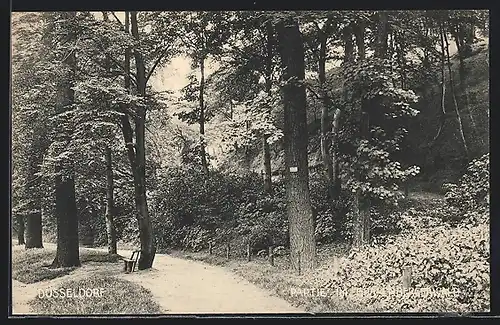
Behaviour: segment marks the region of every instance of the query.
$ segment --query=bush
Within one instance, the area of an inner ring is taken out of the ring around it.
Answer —
[[[212,171],[208,179],[199,168],[182,167],[184,168],[170,168],[166,170],[165,174],[158,177],[157,187],[151,194],[151,208],[156,237],[160,248],[188,248],[194,250],[205,248],[209,241],[225,242],[236,236],[236,229],[238,225],[238,219],[244,217],[242,207],[246,204],[258,204],[257,211],[265,213],[269,213],[274,209],[267,206],[273,204],[265,201],[262,191],[262,182],[260,176],[256,174],[240,175]]]
[[[324,283],[310,283],[314,286],[338,289],[349,293],[348,298],[354,302],[369,305],[376,304],[379,309],[390,311],[453,311],[457,312],[476,311],[487,311],[489,307],[489,288],[490,284],[489,265],[489,228],[487,223],[475,226],[464,225],[454,228],[448,225],[405,233],[405,235],[391,238],[385,245],[371,247],[359,252],[354,252],[348,257],[341,260],[339,269],[333,271],[330,265],[319,272],[325,274],[316,278],[330,279]],[[411,266],[413,275],[411,285],[412,291],[403,296],[396,291],[402,288],[401,279],[402,271],[405,266]],[[427,290],[436,296],[422,294]]]
[[[322,268],[314,279],[327,279],[326,281],[310,280],[309,285],[331,288],[350,293],[346,296],[352,303],[373,306],[373,310],[426,312],[435,311],[470,312],[489,311],[490,274],[489,227],[489,165],[488,154],[479,159],[472,161],[458,184],[447,184],[446,204],[436,202],[431,207],[417,206],[408,208],[405,203],[404,210],[394,212],[395,218],[399,220],[396,227],[401,233],[397,236],[376,237],[372,246],[353,253],[347,258],[342,258],[337,268],[333,269],[333,263]],[[404,292],[402,286],[402,270],[410,266],[413,274],[409,292]]]
[[[457,209],[459,219],[467,218],[475,220],[485,214],[481,213],[489,210],[489,194],[490,190],[489,177],[489,154],[486,154],[481,157],[472,161],[468,166],[466,172],[460,179],[458,184],[453,184],[449,183],[442,185],[446,192],[445,197],[447,203],[451,206]]]

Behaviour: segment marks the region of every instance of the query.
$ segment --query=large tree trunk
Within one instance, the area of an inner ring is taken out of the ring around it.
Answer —
[[[79,252],[78,221],[73,164],[73,162],[65,160],[56,164],[55,171],[56,175],[55,180],[55,194],[56,198],[55,213],[57,221],[57,247],[56,256],[51,267],[65,267],[80,266]],[[61,103],[61,113],[68,111],[68,106],[73,104],[75,100],[73,87],[75,81],[77,64],[75,52],[73,50],[65,59],[64,63],[69,68],[69,72],[65,80],[64,92],[63,99]],[[76,36],[70,25],[68,28],[67,41],[71,44],[76,41]],[[62,141],[69,143],[71,135],[69,130],[62,135]],[[66,15],[69,20],[75,19],[77,12],[71,12]]]
[[[141,247],[141,252],[138,264],[138,270],[151,269],[156,251],[152,224],[149,216],[146,195],[146,183],[145,166],[146,162],[145,151],[145,134],[146,108],[141,106],[137,108],[135,122],[135,133],[136,137],[135,146],[135,160],[134,183],[135,199],[139,228]],[[141,53],[136,50],[134,52],[137,80],[137,89],[140,96],[146,97],[146,76],[144,60]],[[133,11],[130,17],[131,28],[132,34],[138,42],[139,39],[137,20],[137,12]]]
[[[17,215],[16,218],[18,227],[17,231],[18,245],[24,245],[25,243],[25,236],[24,238],[25,230],[25,223],[24,219],[25,219],[23,215]]]
[[[106,177],[107,181],[106,194],[106,210],[105,217],[107,234],[108,254],[116,254],[117,252],[116,233],[114,223],[114,185],[112,163],[112,153],[111,148],[107,147],[105,148],[106,168]]]
[[[266,92],[270,98],[271,95],[272,79],[272,70],[273,48],[272,39],[273,41],[273,31],[271,22],[267,21],[266,24],[266,34],[267,38],[266,51],[266,63],[265,72]],[[264,185],[264,191],[268,193],[272,193],[272,178],[271,159],[270,148],[268,142],[267,143],[268,136],[264,135],[262,140],[263,154]],[[271,113],[270,108],[269,109],[269,113]]]
[[[208,164],[205,147],[205,110],[204,97],[205,77],[205,60],[203,57],[200,61],[200,75],[201,73],[200,81],[199,100],[200,112],[199,121],[200,143],[200,156],[203,170],[206,176],[209,173]]]
[[[26,249],[33,248],[43,248],[42,237],[42,223],[41,210],[36,210],[26,215],[26,234],[25,247]],[[24,224],[23,227],[24,228]]]
[[[282,87],[284,106],[284,129],[285,169],[287,204],[287,212],[289,220],[289,229],[292,267],[299,272],[316,267],[316,251],[314,235],[314,217],[311,205],[309,189],[308,160],[307,147],[308,143],[305,86],[299,82],[304,80],[305,75],[303,42],[297,22],[289,19],[285,22],[279,23],[277,27],[278,37],[280,41],[280,54],[284,65],[283,80],[290,80]]]
[[[57,248],[56,257],[51,267],[65,267],[80,266],[79,253],[78,228],[78,222],[76,201],[75,194],[75,184],[73,176],[67,177],[59,175],[62,170],[60,167],[55,169],[57,174],[55,183],[56,193],[56,202],[55,213],[57,220]]]
[[[41,192],[40,188],[41,184],[40,177],[35,175],[40,171],[40,164],[43,158],[40,152],[41,148],[32,147],[32,156],[28,157],[29,163],[29,170],[28,183],[30,184],[28,190],[32,196],[28,198],[28,212],[26,216],[26,229],[25,248],[43,248],[42,237],[42,228],[41,205]],[[38,145],[38,141],[34,143]]]

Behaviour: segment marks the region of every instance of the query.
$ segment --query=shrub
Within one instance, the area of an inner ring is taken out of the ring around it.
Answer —
[[[375,304],[381,309],[391,311],[453,311],[457,312],[476,311],[487,311],[489,307],[489,231],[488,224],[484,223],[476,226],[464,225],[454,228],[448,225],[444,225],[430,229],[407,232],[402,236],[392,237],[382,246],[373,246],[359,252],[354,252],[347,258],[343,258],[338,270],[332,270],[330,265],[321,270],[317,279],[329,279],[323,283],[310,283],[314,286],[338,289],[349,293],[348,298],[354,302],[369,305]],[[406,266],[411,266],[413,275],[411,285],[412,291],[403,296],[396,291],[402,288],[401,280],[402,270]],[[426,290],[441,296],[435,296],[422,294]]]
[[[490,190],[489,179],[489,153],[479,158],[472,161],[468,166],[466,172],[461,178],[457,184],[447,183],[442,186],[446,192],[445,197],[447,203],[458,210],[460,218],[464,218],[475,219],[482,216],[481,212],[487,211],[489,208],[489,194]],[[475,211],[477,214],[471,213]]]

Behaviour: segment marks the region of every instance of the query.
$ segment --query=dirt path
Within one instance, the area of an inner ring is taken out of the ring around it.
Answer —
[[[121,273],[114,275],[122,279],[136,283],[151,291],[153,298],[161,307],[164,314],[179,313],[292,313],[305,312],[292,306],[287,302],[265,290],[261,289],[244,279],[222,268],[208,265],[199,262],[181,259],[162,254],[156,254],[152,269],[127,274]],[[29,314],[30,312],[27,302],[36,297],[39,289],[54,287],[66,280],[89,276],[89,272],[103,271],[91,266],[84,266],[68,275],[51,280],[27,285],[13,279],[13,314]],[[131,251],[119,250],[120,255],[130,257]]]

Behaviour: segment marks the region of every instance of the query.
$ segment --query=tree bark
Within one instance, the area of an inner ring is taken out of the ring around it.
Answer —
[[[112,155],[111,148],[107,147],[105,148],[106,168],[106,177],[107,181],[106,194],[106,211],[105,215],[107,235],[108,251],[109,254],[116,254],[117,252],[116,234],[114,222],[114,185],[112,163]]]
[[[17,215],[16,218],[18,226],[17,232],[18,244],[19,245],[24,245],[25,243],[25,236],[24,238],[25,232],[25,223],[24,219],[25,219],[23,215]]]
[[[266,46],[266,55],[265,78],[265,89],[268,96],[271,97],[272,77],[272,70],[273,48],[273,33],[272,24],[268,21],[266,24],[266,35],[267,39]],[[269,144],[267,143],[268,135],[264,134],[262,139],[263,157],[264,183],[264,191],[268,193],[272,193],[272,180],[271,157]],[[268,113],[271,114],[271,110],[270,107]]]
[[[55,169],[55,193],[56,199],[55,210],[55,214],[57,221],[57,245],[56,256],[51,267],[65,267],[80,266],[79,251],[78,224],[78,220],[73,163],[72,161],[63,161],[57,163]],[[71,51],[63,63],[69,68],[69,72],[65,79],[65,83],[63,91],[63,99],[61,102],[61,113],[67,111],[69,106],[74,104],[75,100],[73,88],[75,81],[77,65],[75,52]],[[71,44],[76,41],[76,36],[72,27],[68,27],[67,41]],[[72,136],[65,131],[60,139],[68,144]],[[66,15],[69,20],[75,19],[77,12],[71,12]]]
[[[309,190],[308,159],[307,147],[308,143],[305,87],[303,82],[305,75],[303,40],[297,22],[287,18],[287,21],[278,23],[277,27],[278,37],[280,41],[280,54],[284,65],[283,78],[287,83],[282,87],[284,106],[284,127],[285,169],[287,203],[287,211],[289,222],[290,245],[291,251],[290,257],[293,269],[299,273],[304,270],[313,269],[316,265],[316,248],[314,236],[314,223]]]
[[[135,199],[139,228],[141,247],[141,252],[138,264],[138,269],[141,270],[151,268],[153,263],[156,251],[156,247],[153,229],[148,210],[146,194],[146,181],[145,166],[146,162],[145,151],[145,135],[146,107],[141,106],[136,109],[135,128],[135,134],[136,138],[135,145],[135,158],[134,185]],[[146,98],[146,78],[145,65],[142,55],[138,50],[133,51],[136,65],[137,85],[139,95]],[[130,15],[131,31],[134,38],[139,41],[137,18],[137,11],[132,11]]]

